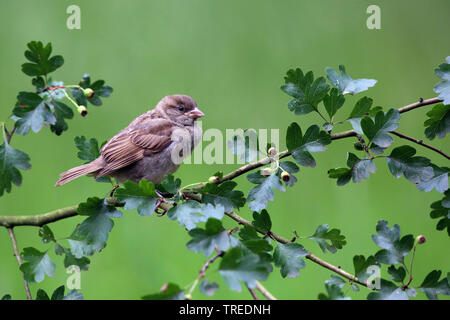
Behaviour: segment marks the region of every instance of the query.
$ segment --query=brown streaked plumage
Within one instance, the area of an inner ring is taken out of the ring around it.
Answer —
[[[178,136],[174,138],[177,130],[182,129],[186,132],[190,141],[191,152],[201,136],[201,128],[195,125],[195,120],[205,115],[198,108],[196,103],[191,97],[184,95],[173,95],[164,97],[155,108],[141,115],[131,122],[128,126],[113,137],[101,148],[99,157],[90,163],[73,168],[61,174],[55,186],[59,186],[84,175],[92,175],[96,178],[107,176],[116,178],[120,183],[129,180],[137,182],[142,179],[146,179],[156,184],[162,181],[167,174],[175,172],[179,168],[179,163],[172,161],[172,152],[181,142]]]

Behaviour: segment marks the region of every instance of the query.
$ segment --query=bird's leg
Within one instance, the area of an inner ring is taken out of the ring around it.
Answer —
[[[161,193],[157,190],[155,190],[155,192],[159,197],[157,200],[156,206],[154,210],[158,217],[160,217],[164,216],[167,212],[168,210],[161,206],[162,203],[164,203],[168,204],[168,202]],[[159,212],[158,208],[162,210],[162,212]]]

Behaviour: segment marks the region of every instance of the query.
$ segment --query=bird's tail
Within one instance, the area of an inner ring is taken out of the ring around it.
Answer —
[[[100,159],[97,159],[90,163],[73,168],[65,172],[60,174],[60,179],[56,182],[55,186],[60,186],[77,178],[88,174],[93,173],[103,168],[102,167],[102,166],[99,160]]]

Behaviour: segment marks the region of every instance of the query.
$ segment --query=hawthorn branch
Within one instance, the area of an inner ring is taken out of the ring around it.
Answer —
[[[14,254],[20,267],[22,264],[16,238],[12,227],[7,227],[8,232],[11,239],[12,244],[13,248]],[[21,271],[27,298],[28,300],[32,300],[32,298],[28,283],[25,279],[24,273],[22,272]]]
[[[247,285],[247,289],[248,289],[251,295],[254,300],[259,300],[259,299],[254,290]]]
[[[218,253],[208,260],[206,262],[202,267],[197,278],[195,280],[193,284],[188,292],[185,297],[185,299],[190,299],[192,298],[192,294],[196,287],[205,276],[207,270],[211,264],[219,258],[223,257],[225,254],[225,252],[218,249]]]
[[[259,281],[256,281],[256,287],[266,299],[271,300],[277,300],[277,298],[272,295]]]
[[[437,148],[427,144],[422,141],[424,140],[419,140],[412,137],[408,136],[396,131],[395,131],[390,132],[390,133],[403,139],[405,139],[420,145],[424,147],[434,151],[440,154],[446,158],[450,160],[450,156],[441,150]]]

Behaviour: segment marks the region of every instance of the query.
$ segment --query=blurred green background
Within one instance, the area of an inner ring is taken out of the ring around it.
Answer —
[[[23,186],[0,198],[0,215],[37,214],[78,203],[90,196],[104,196],[111,187],[84,177],[57,189],[53,186],[59,173],[80,164],[73,142],[74,136],[83,135],[105,141],[139,115],[153,107],[160,98],[168,94],[183,93],[193,96],[206,114],[202,128],[279,128],[282,142],[289,122],[298,121],[303,127],[322,122],[316,115],[296,116],[287,109],[288,97],[279,89],[287,69],[300,66],[303,70],[313,70],[316,76],[325,74],[324,69],[344,64],[350,76],[378,79],[376,86],[365,93],[348,98],[337,118],[348,115],[356,100],[365,94],[373,98],[376,104],[386,108],[403,106],[422,98],[434,97],[433,87],[439,80],[432,71],[450,54],[448,37],[450,4],[447,0],[419,1],[364,1],[360,0],[324,1],[208,1],[204,0],[178,1],[1,1],[0,8],[0,92],[0,121],[9,119],[18,91],[32,90],[30,79],[20,71],[26,43],[32,40],[52,42],[55,54],[63,55],[66,63],[52,77],[67,84],[76,84],[87,71],[93,79],[103,79],[115,89],[112,96],[104,100],[104,107],[91,107],[86,119],[76,115],[69,123],[69,130],[58,137],[45,128],[38,134],[14,135],[12,146],[29,153],[33,170],[23,172]],[[371,238],[378,220],[383,219],[400,224],[403,234],[426,235],[427,243],[418,249],[414,266],[415,285],[419,285],[427,273],[433,269],[448,270],[450,260],[447,233],[435,231],[436,221],[429,218],[429,204],[443,197],[434,190],[428,193],[420,192],[406,178],[396,179],[391,176],[384,161],[377,161],[378,172],[362,183],[336,187],[336,181],[327,177],[327,169],[345,165],[347,151],[352,151],[353,139],[344,139],[331,144],[328,151],[314,155],[319,165],[315,169],[301,168],[298,184],[284,193],[275,192],[275,202],[269,203],[274,232],[289,238],[295,229],[300,235],[311,235],[318,225],[325,223],[340,229],[349,243],[336,254],[323,254],[315,243],[306,240],[301,243],[320,257],[349,271],[353,271],[352,259],[355,254],[371,255],[378,250]],[[116,220],[106,248],[92,257],[89,271],[82,273],[81,290],[86,299],[139,299],[142,295],[155,292],[168,280],[183,286],[190,284],[196,277],[206,258],[184,248],[189,236],[177,223],[166,218],[141,217],[135,212],[126,212],[123,218]],[[282,279],[277,268],[264,284],[279,299],[315,299],[332,273],[308,261],[299,278]],[[23,284],[6,230],[0,228],[0,296],[9,292],[14,299],[25,298]],[[186,184],[205,180],[218,169],[229,172],[239,165],[185,165],[175,174]],[[400,131],[424,139],[423,120],[428,107],[403,115]],[[61,260],[50,247],[50,255],[57,265],[55,276],[31,286],[33,295],[39,287],[51,292],[68,279]],[[213,264],[206,277],[221,284],[214,299],[250,299],[249,292],[236,293],[227,288]],[[15,228],[20,248],[32,246],[44,251],[48,246],[40,243],[35,227]],[[81,7],[81,30],[66,29],[66,7],[75,3]],[[367,6],[377,3],[381,9],[381,30],[367,30]],[[65,238],[82,219],[77,217],[50,225],[58,238]],[[420,153],[440,165],[449,165],[443,158],[421,148]],[[246,194],[251,186],[243,175],[237,181]],[[364,299],[369,290],[362,289],[360,293],[346,292],[356,299]],[[433,145],[448,151],[448,141],[436,140]],[[251,220],[251,212],[246,207],[239,213]],[[193,299],[207,298],[197,290]],[[228,227],[236,225],[224,218]],[[341,129],[350,129],[346,123]]]

